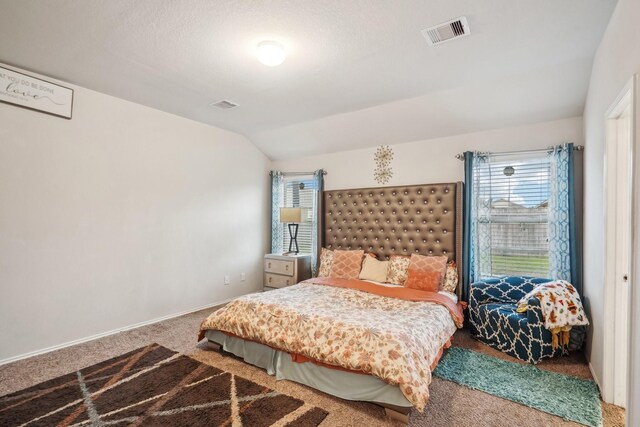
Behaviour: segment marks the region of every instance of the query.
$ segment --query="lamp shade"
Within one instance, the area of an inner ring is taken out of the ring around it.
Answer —
[[[280,208],[280,222],[285,223],[299,223],[307,221],[308,213],[308,209],[299,207],[295,208],[289,207],[287,208]]]

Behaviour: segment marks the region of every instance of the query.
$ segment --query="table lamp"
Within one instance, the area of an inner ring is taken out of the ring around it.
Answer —
[[[299,250],[297,241],[298,227],[298,223],[305,222],[307,221],[308,212],[307,208],[295,207],[287,207],[283,208],[280,208],[280,223],[288,223],[288,227],[290,240],[288,253],[293,253],[298,254]],[[295,250],[292,249],[295,245]]]

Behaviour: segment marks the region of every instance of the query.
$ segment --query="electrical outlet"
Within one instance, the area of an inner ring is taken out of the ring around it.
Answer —
[[[245,281],[246,279],[246,275],[243,271],[243,273],[241,273],[240,278],[241,281]]]
[[[229,275],[225,275],[224,278],[224,285],[230,285],[230,277]]]

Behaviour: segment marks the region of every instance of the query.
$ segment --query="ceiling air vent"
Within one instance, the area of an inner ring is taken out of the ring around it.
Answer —
[[[433,45],[469,35],[470,31],[466,17],[460,17],[445,23],[440,24],[423,30],[421,32],[429,44]]]
[[[236,104],[230,101],[226,100],[220,100],[222,101],[214,102],[209,104],[210,107],[214,107],[226,110],[232,109],[238,106],[238,104]]]

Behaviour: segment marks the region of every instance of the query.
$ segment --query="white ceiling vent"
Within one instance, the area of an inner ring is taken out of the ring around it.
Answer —
[[[238,104],[236,104],[230,101],[226,100],[221,100],[221,101],[210,103],[209,106],[219,108],[225,110],[234,109],[232,108],[238,107]]]
[[[462,17],[425,29],[421,31],[421,32],[429,44],[433,45],[448,41],[469,35],[470,31],[466,17]]]

